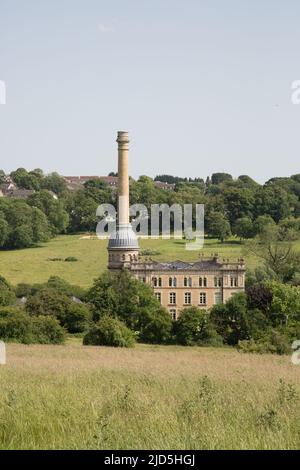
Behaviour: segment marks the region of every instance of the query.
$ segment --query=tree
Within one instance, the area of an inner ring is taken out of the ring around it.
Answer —
[[[222,194],[223,200],[224,198],[225,211],[228,216],[229,221],[232,225],[237,219],[248,217],[246,218],[251,218],[253,213],[254,201],[254,194],[253,190],[243,187],[239,187],[231,185],[223,189]]]
[[[92,327],[88,333],[84,336],[83,341],[84,345],[108,346],[117,347],[133,347],[135,342],[134,333],[121,321],[108,315],[104,315],[95,326]]]
[[[61,325],[66,328],[71,333],[76,333],[85,331],[91,325],[92,315],[87,305],[75,302],[68,296],[52,287],[43,286],[28,297],[26,304],[26,310],[30,315],[37,316],[42,315],[57,318]]]
[[[231,175],[226,173],[213,173],[211,177],[211,181],[213,185],[218,185],[224,183],[231,182],[233,179]]]
[[[67,187],[66,181],[58,173],[54,172],[53,172],[43,178],[41,182],[41,188],[46,189],[53,192],[58,195],[62,194],[66,191]]]
[[[253,240],[247,242],[245,252],[251,253],[263,261],[265,266],[266,270],[274,274],[277,279],[282,282],[288,282],[292,281],[295,275],[299,271],[300,255],[298,251],[296,253],[291,242],[281,242],[279,234],[279,228],[276,226],[267,226],[263,233],[259,235]]]
[[[254,216],[257,217],[263,215],[270,215],[277,224],[281,219],[291,216],[292,211],[292,207],[295,201],[296,203],[295,197],[290,195],[282,188],[276,184],[271,184],[258,189],[259,190],[255,193]]]
[[[247,299],[245,293],[234,294],[225,304],[215,304],[211,310],[211,322],[214,324],[219,335],[221,335],[226,343],[232,345],[236,345],[241,340],[249,339],[251,335],[250,330],[249,317],[247,307]]]
[[[279,222],[279,238],[282,240],[296,240],[299,238],[300,232],[300,218],[290,217],[283,219]]]
[[[263,233],[269,225],[270,226],[275,226],[275,223],[272,217],[268,215],[261,215],[256,218],[253,224],[253,234],[254,236],[263,234]]]
[[[251,238],[253,235],[253,225],[252,220],[248,217],[242,217],[244,218],[237,219],[234,224],[233,227],[233,233],[242,239],[245,238]]]
[[[172,319],[168,311],[165,308],[161,307],[157,310],[150,312],[144,311],[144,314],[140,316],[140,320],[139,324],[140,334],[139,338],[141,342],[149,343],[154,344],[165,344],[169,342],[171,338],[172,324]]]
[[[210,213],[209,213],[206,219],[207,230],[209,234],[213,237],[217,238],[223,243],[226,238],[230,237],[231,233],[230,225],[228,221],[224,215],[220,212],[212,212]]]
[[[65,330],[61,327],[56,319],[44,316],[32,317],[28,316],[24,311],[18,308],[10,307],[2,307],[0,310],[0,337],[6,341],[15,341],[27,344],[33,343],[48,344],[60,344],[64,342],[65,338]]]
[[[27,299],[26,307],[26,311],[31,315],[50,315],[64,321],[68,310],[70,306],[71,300],[65,295],[59,292],[55,289],[47,287],[43,287]]]
[[[3,230],[2,247],[12,249],[24,248],[32,246],[37,243],[47,241],[51,235],[50,232],[48,222],[45,214],[37,208],[28,206],[25,201],[10,199],[0,199],[0,227],[2,224]]]
[[[270,309],[272,321],[274,326],[284,325],[291,323],[299,323],[300,319],[300,291],[298,287],[286,284],[276,281],[271,281],[266,284],[272,293],[272,301]]]
[[[30,206],[35,207],[42,211],[46,216],[49,222],[51,230],[53,234],[65,233],[69,222],[69,217],[67,213],[64,209],[62,201],[55,199],[51,193],[47,190],[42,190],[30,196],[27,200],[27,202]]]
[[[174,325],[175,339],[179,344],[191,346],[196,345],[209,345],[220,346],[223,342],[221,337],[217,335],[216,331],[212,327],[208,315],[205,311],[194,306],[181,311],[179,318]]]
[[[255,284],[246,289],[247,300],[247,304],[249,309],[258,309],[266,313],[270,312],[271,303],[272,305],[273,295],[271,289],[265,285],[260,283],[261,284]]]
[[[83,231],[95,231],[97,224],[97,218],[96,213],[99,203],[94,199],[90,196],[87,195],[86,191],[81,189],[73,193],[67,195],[69,196],[65,200],[65,206],[69,215],[70,219],[69,227],[69,231],[73,233]]]
[[[135,331],[140,331],[140,337],[142,341],[164,342],[168,340],[171,321],[167,317],[168,313],[163,309],[154,295],[152,288],[148,285],[136,280],[127,270],[123,270],[117,273],[105,272],[99,277],[87,294],[87,299],[92,306],[93,318],[96,322],[105,315],[109,315],[124,321],[128,327]]]

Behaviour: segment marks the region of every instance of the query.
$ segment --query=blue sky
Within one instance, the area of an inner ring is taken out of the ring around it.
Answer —
[[[296,0],[206,0],[108,0],[0,0],[0,79],[5,81],[7,89],[7,104],[0,106],[0,168],[10,171],[20,166],[30,169],[40,167],[48,172],[56,170],[63,174],[105,174],[116,169],[116,131],[129,130],[131,138],[130,173],[135,177],[141,174],[155,175],[161,173],[205,177],[215,171],[226,171],[234,175],[247,174],[262,182],[273,176],[282,176],[300,172],[299,153],[300,106],[291,104],[291,83],[300,79],[300,2]]]

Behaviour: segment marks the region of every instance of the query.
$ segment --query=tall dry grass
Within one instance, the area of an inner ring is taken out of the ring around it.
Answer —
[[[250,449],[296,449],[300,447],[300,366],[292,365],[289,357],[247,355],[228,349],[218,349],[139,346],[132,350],[91,347],[82,347],[78,342],[63,346],[29,346],[12,344],[8,345],[8,365],[0,367],[0,449]]]

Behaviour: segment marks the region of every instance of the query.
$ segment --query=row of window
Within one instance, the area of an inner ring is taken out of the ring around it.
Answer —
[[[187,305],[191,305],[192,303],[192,293],[190,292],[185,292],[184,295],[184,304]],[[169,304],[172,305],[176,305],[177,303],[177,297],[176,292],[170,292],[169,295]],[[199,297],[199,304],[202,305],[206,305],[207,301],[207,294],[204,292],[200,292]],[[218,304],[222,302],[222,295],[219,291],[215,294],[214,301],[215,299],[215,304]],[[158,301],[161,303],[161,293],[156,291],[155,295]]]
[[[153,276],[152,281],[154,287],[162,287],[163,285],[162,278],[160,277],[154,277]],[[193,281],[191,277],[184,277],[183,282],[183,286],[186,287],[192,287],[193,285]],[[199,277],[198,280],[198,286],[201,287],[207,287],[208,283],[206,277]],[[169,277],[168,282],[168,286],[171,287],[177,287],[178,283],[176,277]],[[214,287],[222,287],[223,283],[223,279],[220,277],[214,277]],[[237,287],[238,285],[238,278],[235,276],[231,276],[230,279],[230,286],[233,287]]]

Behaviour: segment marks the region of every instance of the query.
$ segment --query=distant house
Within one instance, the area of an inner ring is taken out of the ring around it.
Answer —
[[[108,185],[112,187],[117,187],[118,185],[118,177],[110,176],[97,176],[93,175],[95,176],[65,176],[63,177],[67,184],[67,188],[71,190],[77,190],[81,188],[87,181],[92,180],[100,180],[104,182]]]
[[[118,188],[118,176],[63,176],[67,184],[67,188],[70,190],[77,190],[81,188],[87,181],[92,180],[100,180],[104,182],[111,187]],[[175,184],[171,184],[166,182],[154,181],[154,185],[158,188],[165,190],[175,190]]]
[[[171,183],[173,184],[170,183],[158,181],[154,181],[155,186],[159,188],[159,189],[170,190],[174,190],[175,188],[175,184]]]

